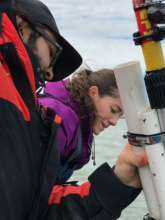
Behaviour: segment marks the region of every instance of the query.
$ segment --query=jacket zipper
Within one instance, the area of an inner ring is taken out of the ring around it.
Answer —
[[[28,94],[28,98],[30,98],[31,96],[32,103],[29,102],[28,105],[26,98],[24,94],[21,95],[22,98],[29,111],[30,115],[33,114],[35,114],[34,111],[35,110],[39,118],[41,124],[43,120],[44,120],[39,109],[38,108],[37,97],[35,96],[35,92],[30,81],[28,74],[23,64],[21,59],[20,59],[18,51],[15,44],[11,42],[6,44],[5,45],[7,50],[8,46],[8,44],[11,49],[11,50],[10,52],[14,52],[15,51],[15,59],[17,59],[18,63],[22,69],[23,73],[27,73],[22,76],[23,77],[25,77],[26,83],[28,80],[28,84],[30,88],[30,93]],[[41,171],[38,177],[38,183],[36,186],[33,197],[31,203],[31,207],[29,211],[28,218],[29,220],[32,219],[33,219],[33,217],[37,208],[38,200],[40,195],[40,191],[42,187],[42,183],[40,183],[40,179],[42,179],[42,175],[41,177],[42,172],[43,171]],[[13,78],[14,83],[19,93],[19,89],[22,87],[19,88],[19,83],[17,80],[18,77],[11,73],[12,78]],[[33,133],[31,130],[31,137],[33,141]],[[33,142],[32,140],[32,146],[33,146],[35,141]],[[7,56],[5,56],[5,60],[7,60]],[[14,51],[12,51],[12,47],[13,47]],[[8,60],[7,65],[10,61]],[[34,110],[34,105],[35,105],[35,109]],[[10,66],[9,64],[9,68],[10,70]],[[33,129],[33,125],[31,128]],[[17,68],[19,69],[18,65]],[[40,146],[43,147],[43,145]],[[11,70],[10,72],[12,72]],[[21,80],[20,81],[21,83]]]
[[[18,59],[21,65],[24,70],[24,71],[26,74],[27,80],[31,89],[32,95],[33,93],[33,98],[36,108],[37,111],[37,105],[38,107],[37,103],[37,99],[35,95],[35,92],[30,81],[28,74],[23,64],[21,59],[20,59],[18,51],[15,44],[13,42],[13,45],[15,49],[17,56]]]

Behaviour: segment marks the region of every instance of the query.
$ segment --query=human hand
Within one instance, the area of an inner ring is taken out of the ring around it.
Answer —
[[[128,143],[127,143],[122,151],[119,156],[116,163],[114,172],[117,177],[125,184],[129,186],[131,186],[137,188],[141,187],[141,183],[137,168],[137,167],[139,168],[144,166],[148,164],[148,162],[147,155],[145,151],[140,155],[135,155],[133,152],[132,147],[133,146]]]

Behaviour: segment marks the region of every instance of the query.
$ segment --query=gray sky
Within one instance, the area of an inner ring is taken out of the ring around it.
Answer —
[[[87,61],[87,64],[94,70],[100,68],[112,68],[116,65],[126,62],[136,60],[140,61],[143,74],[145,71],[145,65],[143,56],[141,46],[135,46],[132,38],[132,34],[137,31],[137,26],[132,5],[132,0],[114,0],[116,1],[108,0],[65,0],[42,0],[50,9],[55,18],[61,34],[77,49],[82,56],[84,61]]]

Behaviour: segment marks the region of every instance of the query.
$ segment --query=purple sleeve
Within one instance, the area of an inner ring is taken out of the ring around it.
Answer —
[[[58,137],[60,149],[60,158],[63,160],[69,159],[70,155],[72,154],[72,150],[74,150],[75,149],[77,145],[78,131],[79,126],[76,122],[71,125],[68,121],[66,117],[64,121],[62,118],[62,122],[60,127],[58,131]]]
[[[63,161],[65,158],[65,160],[69,158],[73,150],[76,148],[77,144],[78,133],[79,123],[78,117],[77,117],[72,109],[68,106],[57,100],[52,99],[52,98],[47,97],[45,98],[40,98],[38,99],[44,107],[45,106],[52,108],[62,119],[62,121],[60,127],[58,131],[58,136],[60,152],[60,157]]]

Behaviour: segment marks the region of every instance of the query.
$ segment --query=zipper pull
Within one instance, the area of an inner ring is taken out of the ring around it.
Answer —
[[[3,66],[1,61],[0,64],[4,70],[6,74],[6,75],[10,75],[10,74],[6,72],[5,68]]]
[[[91,151],[92,155],[93,165],[96,165],[95,150],[95,144],[94,135],[93,137],[92,143],[92,147]]]

